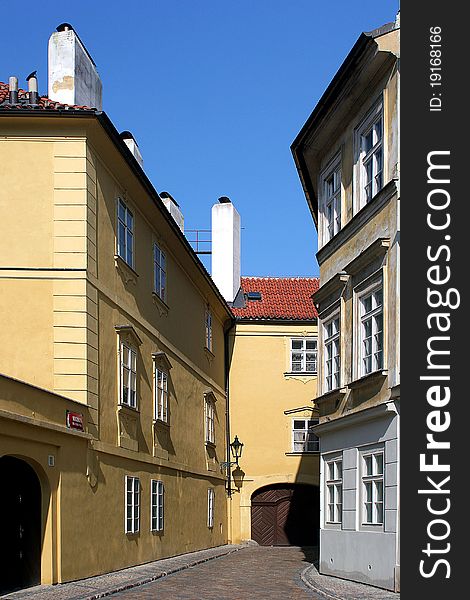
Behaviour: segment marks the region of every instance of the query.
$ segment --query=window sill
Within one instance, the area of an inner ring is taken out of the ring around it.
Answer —
[[[291,371],[287,372],[284,372],[284,376],[317,376],[317,372],[309,371]]]
[[[133,414],[131,415],[137,414],[141,411],[136,407],[132,407],[126,404],[122,403],[118,403],[118,411],[121,412],[128,412],[128,414]]]
[[[378,370],[372,372],[353,381],[348,384],[348,389],[356,389],[376,382],[387,377],[388,373],[388,370]]]
[[[294,456],[313,455],[318,455],[320,454],[320,450],[316,450],[316,451],[294,452],[286,452],[285,455],[288,456]]]
[[[206,448],[216,449],[214,448],[216,448],[216,444],[217,443],[206,440],[205,443]]]
[[[118,271],[126,284],[128,283],[132,283],[136,286],[139,275],[123,258],[118,255],[114,255],[115,265]]]
[[[169,430],[170,426],[169,422],[161,420],[162,419],[153,419],[153,423],[155,426],[167,428],[168,428]]]
[[[160,297],[154,290],[152,294],[153,301],[158,310],[160,314],[160,316],[165,316],[167,315],[169,311],[169,307]]]
[[[334,399],[339,398],[347,393],[348,389],[347,387],[338,387],[333,390],[326,392],[320,396],[314,399],[315,403],[317,404],[320,402],[326,402]]]
[[[374,523],[361,523],[359,527],[359,531],[362,531],[375,532],[379,533],[384,531],[384,524],[382,523],[372,524]]]
[[[208,361],[209,361],[210,364],[214,359],[215,357],[215,355],[210,349],[205,346],[204,347],[204,352]]]

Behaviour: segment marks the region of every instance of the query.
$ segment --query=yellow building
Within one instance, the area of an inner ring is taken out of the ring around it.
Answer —
[[[132,136],[119,134],[105,113],[85,106],[77,73],[87,73],[93,80],[85,85],[89,106],[101,107],[101,86],[94,64],[73,29],[64,23],[50,39],[49,97],[38,97],[36,77],[29,78],[29,91],[18,91],[16,77],[0,87],[0,161],[2,177],[0,192],[0,313],[2,321],[0,351],[0,468],[3,509],[9,520],[1,545],[11,550],[2,566],[2,588],[68,581],[190,551],[222,544],[228,540],[225,477],[219,463],[225,460],[226,429],[224,331],[232,321],[231,311],[185,238],[168,193],[164,203],[144,173],[140,154]],[[64,46],[74,49],[71,75],[59,58]]]
[[[236,435],[244,445],[238,467],[233,465],[230,482],[229,513],[232,540],[236,542],[252,539],[263,545],[313,545],[317,543],[319,505],[319,440],[309,429],[318,422],[318,413],[313,403],[317,389],[317,335],[316,312],[311,296],[318,288],[318,278],[275,278],[241,277],[241,292],[235,300],[232,309],[236,317],[236,323],[229,333],[230,389],[230,440]]]
[[[319,316],[319,392],[316,400],[320,413],[320,424],[315,429],[321,440],[321,499],[320,572],[398,591],[400,576],[399,525],[400,340],[399,333],[400,297],[400,212],[399,159],[400,31],[398,19],[360,36],[292,145],[293,154],[317,230],[321,287],[314,297]]]

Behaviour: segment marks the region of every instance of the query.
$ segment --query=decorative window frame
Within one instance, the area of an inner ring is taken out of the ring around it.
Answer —
[[[318,336],[297,336],[289,338],[289,375],[317,375],[318,367]],[[293,363],[298,361],[293,361],[293,353],[301,354],[301,370],[294,370]],[[314,362],[314,370],[307,370],[307,362],[306,358],[307,354],[315,354],[315,360],[309,362]],[[316,345],[315,350],[307,350],[307,342],[311,342],[314,341]],[[302,348],[296,350],[292,347],[294,342],[302,342]]]
[[[167,356],[164,352],[157,352],[152,353],[153,365],[153,419],[155,423],[162,423],[169,426],[170,420],[170,395],[168,387],[170,376],[169,376],[172,366]],[[162,387],[158,384],[162,383]]]
[[[126,263],[131,269],[134,269],[135,259],[135,221],[134,214],[129,207],[128,203],[122,197],[117,197],[116,202],[116,256]],[[124,238],[122,241],[120,231],[123,231]],[[129,241],[131,247],[129,250]]]
[[[381,275],[375,276],[366,286],[362,285],[359,289],[355,290],[356,315],[357,349],[355,365],[357,378],[362,378],[377,372],[384,370],[385,358],[385,321],[384,288]],[[366,320],[371,322],[371,349],[370,360],[371,364],[370,369],[366,368],[365,361],[368,355],[364,353],[365,334],[364,329]],[[376,301],[376,295],[380,290],[382,298],[380,306],[374,305],[368,313],[364,313],[364,299],[371,297],[372,302]],[[378,316],[381,320],[381,330],[377,332]],[[380,350],[378,344],[377,335],[381,336],[381,345]],[[381,360],[376,362],[376,356],[380,351]]]
[[[344,189],[342,181],[342,151],[340,148],[321,171],[318,184],[320,202],[319,207],[320,222],[319,225],[319,248],[321,248],[327,243],[341,230],[344,220]],[[330,198],[327,190],[328,182],[332,176],[339,181],[339,187],[332,196],[333,208],[333,221],[330,225],[327,213]]]
[[[216,403],[216,396],[212,390],[207,390],[204,394],[204,430],[205,444],[209,446],[215,447],[216,443],[215,431],[216,413],[215,405]]]
[[[293,417],[291,424],[291,453],[296,454],[315,454],[320,452],[320,438],[310,431],[311,427],[319,424],[319,418],[315,417]],[[295,440],[296,433],[301,433],[305,433],[304,440]],[[304,421],[304,428],[295,428],[296,422]],[[296,444],[303,443],[304,447],[302,450],[296,449]],[[308,444],[315,444],[315,448],[310,450],[305,448],[306,444],[308,449]],[[308,436],[309,432],[316,439],[308,440]]]
[[[137,477],[125,475],[124,500],[124,530],[126,534],[137,534],[140,530],[140,498],[141,494],[140,479]],[[130,509],[130,517],[127,515]]]
[[[322,374],[321,385],[322,393],[326,394],[340,389],[343,381],[342,368],[342,335],[341,318],[342,314],[340,302],[336,302],[326,314],[322,315],[321,321],[322,365]],[[327,381],[328,373],[327,364],[328,360],[327,355],[327,344],[332,343],[334,348],[335,341],[339,350],[337,355],[332,355],[332,366],[334,363],[334,357],[339,356],[338,381],[335,386],[334,376],[337,371],[332,371],[331,375],[332,379],[330,386]],[[332,335],[327,338],[327,326],[334,321],[338,321],[337,331]]]
[[[360,485],[359,496],[359,526],[361,530],[372,531],[384,531],[385,523],[385,448],[383,444],[371,446],[361,448],[359,452],[359,467],[360,471],[359,476]],[[366,504],[371,504],[371,520],[368,521]],[[369,456],[371,459],[371,469],[369,470],[367,462]],[[366,489],[369,485],[372,493],[368,496]],[[381,473],[378,465],[381,461]],[[376,461],[379,456],[381,457],[380,461]]]
[[[351,262],[346,268],[351,274],[353,285],[352,293],[353,299],[353,318],[352,361],[352,377],[349,387],[361,385],[366,381],[377,376],[386,376],[388,372],[388,312],[389,308],[387,266],[388,262],[388,251],[391,241],[387,238],[379,238],[372,243],[362,254]],[[381,288],[382,290],[382,366],[373,368],[368,374],[362,369],[362,326],[361,315],[362,299],[370,293]]]
[[[360,211],[366,204],[370,203],[385,185],[387,180],[386,166],[387,162],[387,154],[386,133],[384,113],[385,102],[382,93],[363,117],[354,130],[354,187],[353,202],[354,214]],[[371,159],[375,165],[374,157],[381,148],[381,181],[380,186],[374,185],[374,179],[378,176],[375,168],[372,172],[372,188],[370,198],[367,199],[365,188],[367,175],[364,163],[366,159]],[[378,121],[381,121],[381,137],[380,142],[375,142],[370,150],[366,153],[363,147],[365,135],[370,132]]]
[[[214,488],[208,488],[207,501],[207,525],[209,529],[213,529],[214,525],[214,512],[215,496],[215,492]]]
[[[324,524],[326,528],[337,529],[341,529],[343,521],[343,456],[342,452],[323,455],[323,469],[324,491]]]
[[[151,479],[150,498],[150,531],[155,532],[163,532],[164,528],[164,486],[163,481],[159,480]]]
[[[205,333],[205,349],[213,355],[213,314],[209,305],[207,305],[205,309],[204,323]]]
[[[138,396],[139,387],[138,382],[138,370],[137,366],[138,356],[138,349],[142,342],[135,330],[131,325],[124,325],[120,326],[114,326],[117,334],[118,354],[118,406],[127,408],[138,411],[139,407]],[[129,377],[133,371],[135,377],[134,402],[124,402],[124,369],[126,368],[123,362],[124,349],[127,349],[131,357],[131,367],[134,366],[134,370],[130,370]],[[133,355],[135,359],[134,365],[132,359]]]
[[[161,242],[154,240],[153,243],[153,292],[166,306],[167,302],[167,261],[166,252],[163,248]]]

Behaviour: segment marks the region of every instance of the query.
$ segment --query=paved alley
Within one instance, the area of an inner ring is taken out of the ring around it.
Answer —
[[[189,568],[151,583],[112,595],[113,600],[123,599],[200,600],[307,600],[324,598],[311,590],[302,582],[300,574],[309,564],[303,551],[297,547],[251,547],[203,564]]]

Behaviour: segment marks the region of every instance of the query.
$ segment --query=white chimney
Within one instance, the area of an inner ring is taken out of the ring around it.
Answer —
[[[240,244],[241,229],[240,222],[240,216],[228,197],[220,197],[218,203],[212,207],[212,277],[220,292],[227,302],[233,302],[240,288],[241,263]]]
[[[137,143],[132,135],[129,131],[125,131],[120,134],[123,140],[141,167],[143,168],[143,159]]]
[[[174,198],[167,192],[161,192],[160,196],[165,206],[179,227],[184,234],[184,218],[181,210],[178,204]]]
[[[58,27],[56,31],[50,36],[48,48],[48,95],[51,100],[66,104],[83,106],[83,105],[102,110],[102,84],[93,60],[71,25],[64,23]]]

